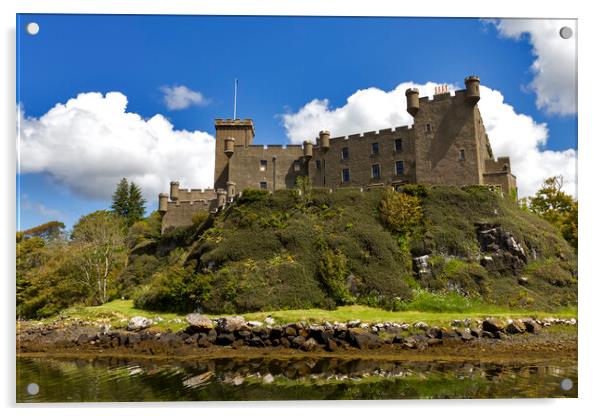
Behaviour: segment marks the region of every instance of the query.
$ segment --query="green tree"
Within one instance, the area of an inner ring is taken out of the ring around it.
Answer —
[[[573,197],[562,190],[564,180],[562,176],[554,176],[544,180],[542,187],[537,192],[534,197],[529,197],[529,209],[533,212],[541,216],[556,227],[567,241],[577,250],[578,214],[578,203]]]
[[[129,188],[128,205],[128,213],[127,218],[128,226],[140,220],[144,217],[146,200],[142,196],[140,188],[132,181]]]
[[[123,224],[123,220],[114,213],[107,211],[98,211],[82,217],[74,227],[72,234],[72,245],[78,260],[78,266],[81,272],[81,282],[90,289],[98,303],[102,304],[108,301],[111,288],[110,284],[118,272],[127,266],[127,252],[125,242],[125,234]]]
[[[129,183],[128,182],[127,178],[122,178],[118,184],[112,198],[112,203],[111,208],[114,213],[126,220],[126,224],[129,226],[142,219],[144,215],[146,202],[142,195],[140,188],[133,182]]]

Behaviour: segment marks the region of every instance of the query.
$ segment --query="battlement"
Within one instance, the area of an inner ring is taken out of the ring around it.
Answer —
[[[368,139],[373,138],[376,140],[381,136],[389,134],[399,133],[406,136],[413,127],[406,125],[404,126],[392,127],[392,128],[376,130],[374,131],[362,132],[349,135],[330,138],[330,142],[335,142],[347,140],[356,140],[360,138]]]
[[[460,99],[464,100],[466,97],[466,89],[458,90],[453,91],[449,91],[441,93],[437,93],[432,96],[423,96],[419,98],[419,104],[427,104],[429,103],[450,100],[456,100]]]

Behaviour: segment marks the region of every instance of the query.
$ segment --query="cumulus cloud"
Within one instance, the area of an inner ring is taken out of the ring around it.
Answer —
[[[158,193],[168,191],[170,180],[179,180],[184,187],[212,187],[213,181],[215,140],[210,134],[200,131],[178,130],[160,113],[147,120],[135,113],[127,112],[127,97],[119,92],[99,93],[91,92],[80,94],[64,103],[59,103],[39,118],[25,116],[20,109],[19,132],[19,168],[21,173],[44,173],[70,188],[76,194],[90,198],[109,199],[120,178],[125,177],[139,185],[149,203],[155,203]]]
[[[505,102],[502,93],[482,85],[479,105],[495,156],[511,156],[512,169],[518,180],[519,196],[533,195],[541,185],[545,178],[555,175],[563,175],[565,179],[565,190],[576,196],[576,163],[577,155],[575,150],[556,151],[546,150],[545,146],[548,138],[548,129],[546,123],[538,123],[530,116],[517,113],[511,105]],[[343,106],[332,109],[327,99],[315,99],[301,107],[297,112],[282,115],[282,120],[290,141],[297,144],[315,137],[320,130],[329,129],[333,137],[399,126],[413,124],[413,118],[406,112],[405,89],[410,88],[419,88],[421,96],[432,96],[437,83],[431,82],[421,85],[406,81],[390,91],[373,88],[359,90],[349,97]]]
[[[164,95],[163,95],[164,102],[169,110],[180,110],[188,108],[194,105],[200,105],[205,103],[206,101],[202,94],[199,92],[191,90],[185,86],[181,85],[179,86],[164,86],[160,88]]]
[[[543,110],[550,114],[567,115],[575,114],[577,110],[576,20],[538,19],[502,19],[500,20],[488,20],[487,22],[494,25],[501,36],[517,40],[527,37],[532,47],[532,52],[535,57],[531,69],[535,77],[529,86],[536,94],[536,104],[538,108]],[[570,39],[564,39],[559,35],[560,29],[565,26],[571,28],[574,34]]]

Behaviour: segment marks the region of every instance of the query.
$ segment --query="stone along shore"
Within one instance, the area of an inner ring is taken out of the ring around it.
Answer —
[[[209,351],[226,353],[234,349],[279,351],[298,350],[304,353],[322,352],[333,353],[351,353],[363,350],[395,352],[395,350],[419,350],[434,349],[438,346],[479,343],[489,340],[517,340],[528,335],[539,335],[544,328],[554,326],[577,326],[576,319],[547,318],[542,320],[531,318],[511,320],[503,320],[498,318],[454,320],[447,326],[431,326],[423,322],[405,323],[388,322],[370,323],[356,321],[313,324],[298,322],[278,325],[269,317],[263,322],[246,320],[239,316],[211,319],[201,314],[189,314],[186,318],[188,325],[186,329],[176,332],[169,330],[162,332],[153,327],[153,320],[142,317],[135,317],[130,320],[126,329],[111,330],[109,325],[94,326],[79,322],[62,323],[56,322],[48,325],[30,326],[17,332],[17,353],[65,353],[166,356],[177,355],[202,355]]]

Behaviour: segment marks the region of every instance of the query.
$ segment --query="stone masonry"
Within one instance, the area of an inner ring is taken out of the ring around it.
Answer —
[[[407,89],[406,94],[407,111],[414,117],[414,125],[331,138],[329,131],[321,131],[315,141],[307,141],[302,145],[253,145],[255,133],[252,119],[219,119],[215,120],[216,138],[214,189],[181,189],[178,182],[171,182],[170,194],[159,194],[159,210],[162,215],[162,229],[192,224],[192,215],[199,210],[216,212],[237,196],[243,189],[264,189],[268,191],[293,188],[298,176],[307,175],[315,187],[326,188],[388,186],[416,183],[431,185],[492,185],[500,188],[505,195],[514,195],[516,191],[516,178],[511,172],[511,166],[509,157],[494,158],[486,131],[477,104],[480,98],[480,79],[473,75],[465,79],[466,90],[457,90],[453,96],[448,92],[436,94],[433,98],[419,96],[418,89]]]

